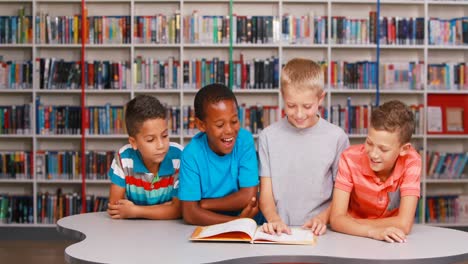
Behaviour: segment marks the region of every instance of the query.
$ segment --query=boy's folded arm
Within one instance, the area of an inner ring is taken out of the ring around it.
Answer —
[[[181,211],[181,203],[178,198],[174,197],[172,201],[162,204],[142,206],[136,206],[136,218],[142,218],[158,220],[163,220],[176,219],[180,218],[182,214]]]
[[[118,201],[125,198],[125,188],[117,185],[118,184],[112,183],[110,187],[109,196],[109,202],[110,204],[114,204]]]
[[[181,205],[183,218],[186,223],[193,225],[199,225],[203,226],[221,223],[236,219],[237,217],[220,214],[201,208],[198,201],[181,201]]]
[[[236,192],[221,198],[217,198],[203,199],[200,201],[199,206],[203,209],[214,211],[239,211],[245,208],[250,201],[251,201],[252,197],[256,197],[258,186],[254,186],[250,187],[241,188]]]
[[[384,228],[387,227],[396,227],[402,230],[406,235],[410,233],[414,222],[414,218],[418,200],[418,196],[402,196],[400,203],[399,214],[396,216],[384,218],[376,219],[356,219],[356,222],[374,227]]]
[[[330,214],[330,220],[331,228],[336,231],[352,235],[360,236],[365,237],[370,237],[369,232],[373,227],[368,225],[359,223],[353,218],[347,214],[350,197],[350,193],[334,187],[331,209]]]

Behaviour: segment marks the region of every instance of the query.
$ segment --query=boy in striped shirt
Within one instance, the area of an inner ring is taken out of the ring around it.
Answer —
[[[406,242],[406,237],[411,230],[420,193],[421,157],[410,143],[415,124],[413,114],[405,104],[396,100],[385,103],[372,111],[371,121],[366,141],[361,145],[354,145],[343,152],[339,163],[337,177],[335,183],[330,220],[332,229],[339,232],[391,242]]]
[[[180,203],[177,197],[178,175],[182,147],[178,144],[169,142],[169,138],[166,109],[155,97],[147,95],[139,95],[127,103],[125,114],[125,122],[129,138],[129,143],[120,149],[113,160],[109,174],[111,181],[108,209],[107,211],[113,219],[135,218],[160,219],[175,219],[181,217]]]

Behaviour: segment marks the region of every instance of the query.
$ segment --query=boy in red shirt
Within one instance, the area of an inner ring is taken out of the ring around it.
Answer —
[[[332,229],[339,232],[391,242],[406,242],[406,235],[411,231],[420,192],[421,158],[410,142],[415,125],[413,114],[405,104],[395,99],[382,105],[373,110],[367,138],[364,144],[352,146],[343,152],[339,164],[333,196],[330,220]]]

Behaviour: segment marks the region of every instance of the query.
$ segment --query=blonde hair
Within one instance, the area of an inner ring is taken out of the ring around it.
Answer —
[[[283,67],[281,75],[281,92],[284,92],[285,89],[289,89],[291,88],[299,90],[315,90],[318,96],[323,93],[324,79],[324,74],[321,66],[315,62],[311,60],[302,58],[295,58],[291,60]]]

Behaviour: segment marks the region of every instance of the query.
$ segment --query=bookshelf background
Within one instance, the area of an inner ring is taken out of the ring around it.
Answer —
[[[379,10],[376,1],[363,1],[241,0],[232,2],[232,13],[238,17],[271,16],[272,29],[271,36],[266,29],[263,34],[270,37],[267,43],[237,43],[237,38],[233,37],[232,45],[222,33],[206,37],[201,41],[191,41],[188,35],[186,17],[221,16],[225,19],[230,15],[230,2],[226,0],[215,1],[205,0],[166,0],[162,1],[132,0],[107,1],[103,0],[86,1],[88,17],[107,16],[107,25],[129,23],[123,36],[105,40],[98,44],[98,35],[85,45],[85,61],[120,62],[120,70],[118,79],[120,87],[126,84],[126,89],[85,89],[85,107],[102,106],[121,106],[136,95],[144,93],[156,96],[173,109],[175,128],[170,140],[186,145],[194,133],[188,133],[183,122],[189,118],[184,115],[184,107],[193,104],[193,98],[199,85],[194,77],[192,85],[186,85],[184,77],[184,61],[218,60],[228,62],[231,54],[233,62],[269,59],[269,63],[280,65],[295,57],[307,57],[331,66],[333,61],[354,63],[364,61],[392,65],[398,70],[398,64],[404,64],[402,71],[407,73],[409,62],[423,63],[418,71],[419,86],[423,89],[409,89],[407,82],[393,80],[394,84],[390,85],[382,78],[379,83],[379,91],[372,85],[365,88],[354,88],[348,83],[341,86],[336,81],[335,68],[323,66],[327,76],[325,107],[329,121],[338,122],[333,115],[336,106],[360,106],[360,110],[372,103],[398,99],[419,109],[419,128],[413,139],[414,146],[421,150],[425,169],[431,162],[428,152],[466,153],[468,146],[468,134],[451,135],[441,134],[434,135],[426,132],[427,109],[429,98],[447,94],[467,97],[468,90],[442,87],[427,89],[430,85],[429,71],[425,70],[428,64],[453,63],[466,63],[468,46],[464,44],[431,45],[429,39],[429,27],[423,25],[423,37],[419,43],[397,44],[377,44],[371,39],[348,38],[347,44],[338,43],[333,34],[326,35],[324,31],[333,32],[334,23],[333,18],[345,17],[353,21],[369,19],[370,13]],[[73,35],[63,44],[56,40],[44,40],[49,36],[36,29],[36,19],[30,17],[30,38],[23,43],[0,43],[0,54],[4,61],[30,61],[32,69],[31,88],[0,87],[0,106],[30,105],[30,133],[21,134],[15,133],[0,133],[0,151],[80,151],[81,134],[52,134],[36,130],[36,123],[45,116],[36,105],[38,101],[44,106],[81,106],[81,89],[50,89],[41,86],[40,68],[35,61],[41,58],[79,62],[81,57],[81,37]],[[380,17],[423,18],[425,25],[429,24],[429,18],[450,19],[464,17],[468,14],[468,1],[409,1],[388,0],[380,2]],[[0,178],[0,193],[32,196],[33,216],[39,215],[37,194],[47,192],[54,195],[59,187],[62,193],[80,193],[81,178],[65,179],[44,179],[34,168],[32,176],[25,179],[12,179]],[[17,16],[23,8],[25,16],[68,16],[72,18],[81,14],[81,1],[69,0],[34,0],[26,1],[0,0],[0,16]],[[429,213],[427,198],[435,196],[449,199],[453,196],[468,195],[468,179],[465,172],[461,179],[433,179],[424,170],[422,180],[421,216]],[[256,89],[234,88],[239,103],[263,108],[274,107],[269,118],[271,122],[280,117],[282,104],[277,84],[270,88]],[[173,84],[166,79],[161,88],[145,87],[137,83],[137,75],[134,71],[150,58],[179,68]],[[86,151],[115,151],[128,141],[125,133],[84,133]],[[315,17],[316,38],[284,38],[285,25],[281,18],[285,16],[300,18]],[[137,22],[140,17],[157,16],[166,20],[167,37],[161,36],[158,43],[135,37],[145,27]],[[86,179],[87,194],[107,196],[108,180]],[[419,217],[421,223],[448,226],[468,226],[468,219],[455,222],[435,223],[425,217]],[[365,130],[357,130],[349,134],[351,144],[357,144],[365,140]],[[50,226],[33,217],[30,224],[3,224],[7,226]],[[176,37],[173,24],[178,17],[180,21],[180,35]],[[41,161],[39,155],[33,155],[33,164]],[[279,77],[270,76],[270,81]],[[111,22],[113,17],[119,22]],[[97,17],[93,22],[99,24]],[[118,32],[122,28],[114,27]],[[381,76],[384,70],[379,68]],[[127,74],[123,69],[127,66]]]

